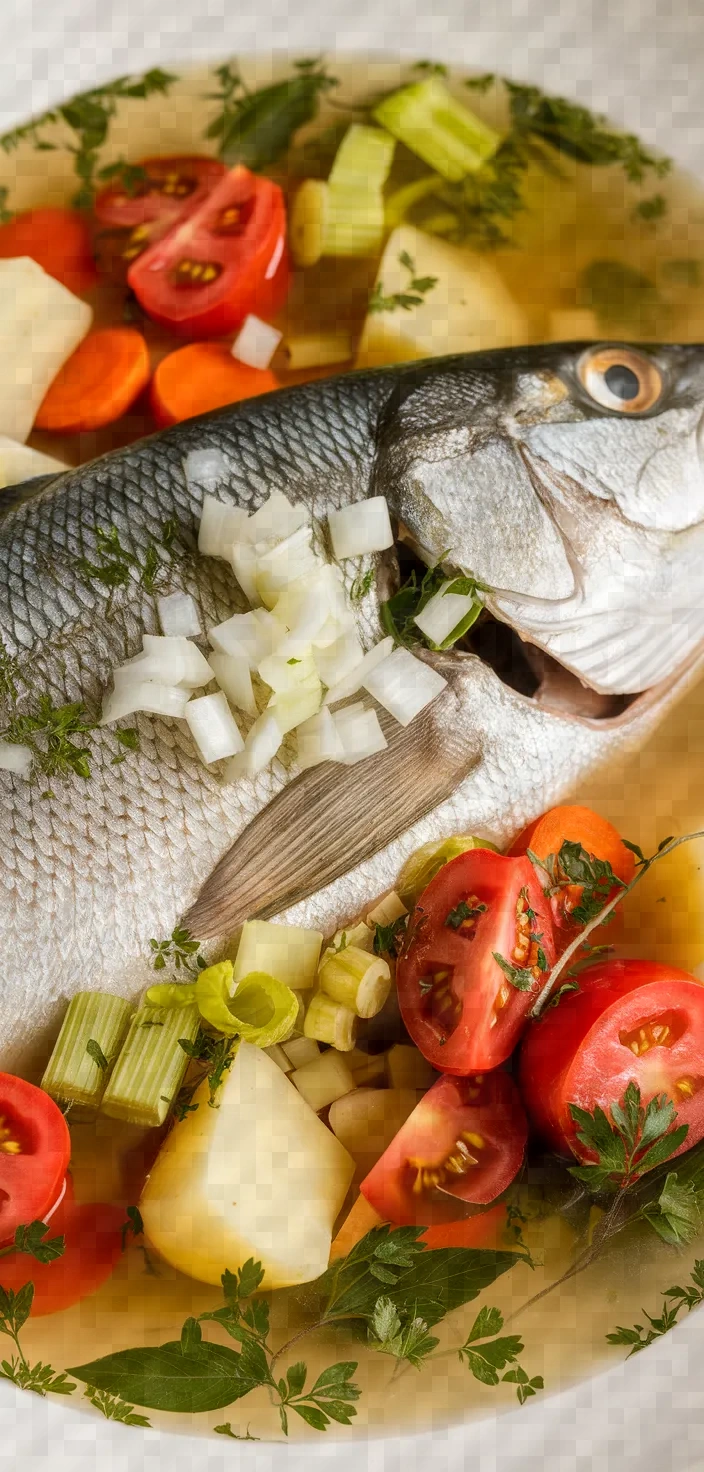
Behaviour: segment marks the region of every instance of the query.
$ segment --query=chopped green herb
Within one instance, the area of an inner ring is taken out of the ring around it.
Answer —
[[[118,529],[113,525],[106,531],[99,527],[96,532],[96,562],[84,556],[77,559],[77,567],[87,581],[101,586],[108,591],[108,609],[115,592],[120,588],[125,588],[135,581],[143,587],[148,594],[152,594],[168,575],[168,564],[176,555],[174,546],[179,534],[178,525],[172,518],[164,523],[159,541],[148,543],[141,557],[123,547]]]
[[[621,1100],[610,1105],[610,1120],[598,1104],[593,1111],[586,1111],[572,1102],[569,1106],[571,1116],[577,1126],[577,1140],[585,1150],[597,1157],[594,1163],[569,1168],[570,1174],[592,1190],[615,1189],[625,1190],[645,1172],[665,1162],[680,1148],[688,1134],[688,1124],[673,1128],[677,1117],[675,1106],[664,1094],[653,1097],[646,1107],[642,1107],[639,1085],[630,1081]]]
[[[55,1261],[63,1255],[65,1248],[65,1239],[62,1234],[52,1238],[46,1237],[50,1229],[44,1221],[36,1220],[27,1225],[21,1225],[16,1228],[12,1244],[0,1249],[0,1258],[15,1251],[28,1255],[45,1264]]]
[[[580,992],[580,987],[576,980],[564,982],[551,997],[546,1007],[554,1007],[558,1006],[563,997],[568,994],[574,992]]]
[[[134,728],[117,728],[114,733],[119,745],[126,749],[111,759],[111,765],[117,765],[123,763],[126,759],[128,751],[136,752],[140,752],[140,739],[138,731]]]
[[[487,1385],[496,1386],[502,1378],[498,1372],[515,1362],[525,1347],[520,1336],[512,1335],[497,1338],[504,1324],[503,1316],[497,1308],[484,1307],[476,1318],[467,1338],[458,1351],[459,1359],[465,1362],[475,1378]]]
[[[89,719],[81,701],[54,708],[50,695],[40,697],[32,713],[15,714],[0,735],[6,740],[29,746],[33,754],[33,771],[48,777],[64,777],[73,773],[85,779],[90,777],[89,748],[75,745],[70,738],[88,733],[95,729],[95,722]]]
[[[392,312],[398,309],[409,311],[422,304],[426,296],[437,284],[438,277],[415,277],[415,263],[406,251],[402,251],[399,256],[399,262],[410,275],[406,291],[385,295],[382,282],[377,282],[370,293],[368,307],[370,313]]]
[[[86,1052],[100,1070],[105,1071],[109,1070],[110,1064],[99,1044],[95,1039],[91,1038],[86,1044]]]
[[[434,61],[426,60],[422,60],[415,63],[412,68],[413,71],[421,73],[427,76],[433,76],[447,77],[449,74],[449,68],[444,64]]]
[[[291,658],[287,660],[287,666],[294,666],[299,665],[302,661],[296,658]]]
[[[149,943],[153,954],[152,966],[155,971],[164,970],[168,962],[174,966],[177,971],[181,970],[194,975],[207,967],[207,962],[200,952],[201,942],[193,938],[189,929],[176,925],[168,939],[161,941],[152,938]]]
[[[487,908],[486,904],[481,902],[471,906],[465,901],[461,901],[454,909],[449,912],[445,922],[446,926],[456,930],[460,928],[464,921],[475,918],[482,913],[486,912]]]
[[[700,1235],[704,1226],[704,1169],[700,1169],[693,1180],[680,1180],[679,1172],[670,1172],[667,1176],[659,1197],[642,1208],[642,1216],[663,1240],[674,1246],[686,1245]]]
[[[422,642],[423,637],[414,620],[447,579],[440,569],[440,565],[448,555],[445,551],[432,567],[428,568],[419,583],[415,569],[391,598],[382,603],[380,611],[381,622],[385,632],[393,637],[396,644],[408,645],[412,643]]]
[[[643,1310],[650,1328],[637,1324],[630,1328],[618,1326],[615,1332],[606,1335],[607,1341],[614,1345],[624,1345],[629,1347],[629,1357],[647,1347],[673,1327],[683,1309],[688,1312],[704,1303],[704,1258],[695,1261],[690,1278],[690,1284],[684,1287],[676,1285],[665,1291],[660,1316],[652,1316]]]
[[[34,1283],[28,1282],[16,1291],[0,1287],[0,1334],[8,1336],[13,1342],[17,1352],[10,1361],[6,1360],[1,1361],[0,1379],[9,1380],[20,1389],[27,1389],[42,1396],[48,1393],[71,1394],[77,1386],[68,1380],[66,1372],[55,1373],[51,1366],[39,1362],[31,1366],[20,1345],[19,1333],[29,1317],[34,1296]]]
[[[296,62],[293,75],[282,81],[251,91],[245,86],[236,61],[227,62],[214,70],[220,88],[207,96],[218,104],[218,112],[206,129],[205,137],[216,140],[220,155],[230,165],[242,163],[256,172],[267,169],[287,152],[297,131],[316,117],[322,94],[337,86],[337,80],[327,74],[321,59],[309,59]]]
[[[144,1229],[142,1217],[138,1207],[131,1205],[126,1208],[126,1216],[127,1220],[123,1223],[121,1230],[122,1250],[126,1249],[128,1236],[132,1236],[132,1238],[143,1235]]]
[[[522,992],[528,991],[535,985],[535,978],[531,968],[514,966],[505,958],[498,953],[492,952],[493,957],[512,986]]]
[[[126,1425],[150,1428],[151,1424],[148,1418],[136,1413],[134,1406],[127,1403],[106,1391],[88,1387],[84,1392],[84,1396],[106,1419],[116,1421]]]
[[[489,91],[496,82],[497,78],[495,73],[485,73],[465,80],[464,84],[467,89],[474,91],[482,95]]]
[[[427,1358],[438,1345],[439,1339],[428,1334],[428,1325],[422,1318],[408,1314],[401,1316],[392,1300],[381,1296],[377,1301],[369,1324],[368,1337],[372,1347],[401,1361],[405,1360],[419,1370]]]
[[[660,220],[666,215],[668,208],[667,200],[663,194],[659,193],[640,201],[633,210],[633,218],[652,224]]]
[[[134,197],[139,194],[148,192],[151,181],[149,173],[143,166],[129,163],[122,158],[98,170],[97,176],[102,182],[116,184],[129,197]]]
[[[258,1441],[261,1439],[251,1435],[248,1427],[246,1435],[239,1434],[233,1431],[230,1421],[213,1428],[216,1433],[226,1436],[239,1441]]]
[[[529,849],[528,856],[534,865],[546,873],[549,882],[544,891],[547,897],[554,895],[564,888],[579,885],[582,889],[582,894],[578,905],[571,911],[570,917],[577,925],[586,925],[600,914],[616,888],[625,889],[624,881],[614,874],[611,864],[588,854],[579,843],[565,839],[557,855],[551,854],[542,860]]]
[[[353,581],[350,592],[350,598],[353,603],[360,603],[371,589],[375,579],[375,569],[370,567],[364,575],[360,575]]]
[[[18,658],[9,653],[1,637],[0,640],[0,700],[14,702],[18,696],[17,685],[21,678]]]
[[[7,207],[7,203],[9,195],[9,190],[7,186],[2,186],[0,189],[0,224],[8,224],[14,217],[13,212]]]
[[[374,953],[379,955],[388,954],[394,956],[398,953],[400,939],[406,931],[409,917],[406,913],[399,916],[388,925],[376,924],[373,945]]]
[[[188,1081],[179,1092],[174,1104],[175,1119],[181,1119],[199,1106],[191,1104],[193,1097],[203,1079],[207,1077],[209,1088],[209,1107],[218,1108],[217,1095],[225,1076],[235,1059],[238,1043],[237,1037],[216,1036],[201,1029],[194,1042],[179,1038],[179,1044],[193,1062],[203,1065],[194,1078]]]

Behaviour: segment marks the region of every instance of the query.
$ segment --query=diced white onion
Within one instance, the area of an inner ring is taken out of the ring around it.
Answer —
[[[256,578],[257,588],[261,599],[269,609],[273,608],[283,591],[294,582],[314,575],[323,565],[311,546],[312,529],[308,526],[302,526],[291,535],[278,543],[259,557]]]
[[[369,674],[365,675],[364,688],[404,727],[445,688],[447,682],[443,677],[404,648],[397,648]]]
[[[232,355],[241,362],[256,369],[264,369],[268,368],[283,334],[275,328],[250,313],[245,319],[232,348]]]
[[[291,535],[302,526],[310,522],[311,516],[308,508],[300,504],[292,505],[281,491],[272,493],[262,505],[249,517],[246,528],[246,538],[249,543],[254,544],[260,542],[277,542]]]
[[[31,748],[22,744],[8,742],[0,739],[0,769],[6,770],[23,777],[28,778],[33,760],[33,754]]]
[[[189,488],[195,485],[211,492],[228,479],[228,466],[223,454],[217,447],[204,447],[206,448],[190,451],[186,456],[183,463],[184,471]]]
[[[198,540],[198,549],[201,554],[217,557],[229,560],[234,543],[245,535],[244,528],[248,520],[247,513],[241,508],[223,503],[211,495],[204,494]]]
[[[245,655],[232,655],[215,652],[210,657],[209,662],[218,684],[232,705],[249,715],[256,716],[256,705],[254,697],[249,663]]]
[[[327,687],[333,688],[347,677],[362,662],[363,652],[359,638],[355,628],[351,627],[341,634],[335,641],[323,648],[314,649],[313,658],[319,677]]]
[[[452,579],[448,579],[413,620],[432,643],[441,645],[473,609],[475,601],[474,596],[451,593],[445,591],[452,586]]]
[[[277,753],[282,740],[281,731],[274,712],[268,708],[253,724],[245,740],[244,749],[230,760],[224,772],[225,781],[232,782],[239,780],[242,776],[255,774],[263,770]]]
[[[191,595],[183,592],[176,592],[157,597],[157,609],[163,635],[187,637],[200,635],[202,631],[197,607]]]
[[[275,653],[261,661],[258,667],[259,676],[275,693],[286,693],[312,680],[318,680],[316,668],[310,656],[299,659],[287,659]]]
[[[393,638],[389,636],[371,648],[345,678],[339,681],[337,685],[329,689],[325,697],[325,704],[330,705],[347,698],[360,690],[365,683],[367,678],[391,653],[393,649]]]
[[[208,638],[212,646],[219,652],[248,658],[250,670],[255,671],[262,660],[273,651],[276,642],[280,641],[283,631],[280,623],[267,610],[257,609],[243,614],[236,614],[221,624],[208,630]]]
[[[388,744],[381,728],[376,711],[367,708],[360,702],[334,713],[333,717],[337,733],[341,742],[343,750],[342,761],[346,764],[353,764],[373,754],[385,750]]]
[[[335,557],[339,560],[384,550],[392,546],[394,541],[386,498],[378,495],[328,512],[329,528]]]
[[[322,627],[318,632],[316,636],[311,642],[314,649],[327,649],[338,640],[345,631],[346,625],[342,625],[331,614],[326,620]],[[349,626],[355,626],[351,617],[351,622]]]
[[[185,709],[185,718],[203,761],[207,764],[231,757],[243,750],[244,742],[224,693],[221,691],[190,700]]]
[[[238,582],[249,603],[256,607],[261,604],[261,598],[258,591],[256,579],[258,567],[258,558],[253,546],[242,540],[236,540],[230,550],[229,557],[233,571]]]
[[[316,676],[314,679],[306,681],[288,691],[274,694],[270,700],[267,708],[274,713],[282,736],[306,721],[319,711],[322,699],[322,686]]]
[[[187,690],[171,685],[164,685],[151,681],[136,680],[123,683],[104,699],[101,716],[101,724],[108,724],[140,711],[166,717],[183,718],[189,698]]]
[[[157,636],[144,634],[143,639],[143,656],[137,656],[132,663],[140,665],[139,674],[140,678],[152,678],[162,683],[177,683],[191,689],[199,688],[210,683],[213,677],[213,672],[206,658],[192,641],[182,636]],[[165,661],[156,674],[147,676],[145,660]],[[181,672],[178,679],[167,674],[167,670],[176,669],[176,659],[181,659]]]
[[[332,714],[325,706],[314,716],[297,727],[296,734],[299,766],[304,770],[328,760],[343,760],[345,752]]]

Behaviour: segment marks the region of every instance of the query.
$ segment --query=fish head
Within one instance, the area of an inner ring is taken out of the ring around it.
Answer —
[[[426,558],[469,573],[486,585],[487,606],[529,642],[538,645],[595,690],[607,693],[636,693],[652,687],[684,663],[704,637],[704,588],[699,571],[704,547],[704,347],[576,343],[494,353],[452,363],[444,389],[438,374],[407,385],[382,449],[383,478],[391,487],[400,519]]]

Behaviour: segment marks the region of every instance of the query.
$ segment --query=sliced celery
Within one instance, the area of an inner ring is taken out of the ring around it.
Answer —
[[[227,1036],[236,1036],[265,1049],[288,1038],[298,1016],[299,1000],[287,986],[271,976],[261,973],[251,973],[237,984],[233,994],[233,966],[229,960],[212,966],[200,972],[196,985],[196,1000],[201,1016],[215,1028]]]
[[[395,138],[378,128],[354,123],[347,131],[337,152],[328,181],[305,180],[296,194],[291,214],[290,235],[295,262],[302,266],[312,266],[323,256],[346,257],[363,257],[375,254],[381,247],[385,228],[383,190],[391,168],[395,147]]]
[[[71,1000],[56,1043],[40,1086],[55,1099],[87,1106],[98,1107],[128,1028],[134,1004],[113,995],[88,991],[77,993]]]
[[[348,1052],[354,1048],[357,1018],[353,1010],[320,990],[314,994],[307,1009],[304,1025],[304,1034],[306,1038],[329,1044],[340,1052]]]
[[[388,997],[391,985],[391,975],[388,963],[381,958],[353,946],[349,946],[325,962],[319,973],[319,983],[323,992],[334,1000],[341,1003],[359,1017],[370,1018],[376,1015],[383,1007]]]
[[[398,890],[401,898],[409,908],[413,906],[420,895],[444,865],[465,852],[475,849],[488,849],[494,852],[499,852],[493,843],[483,838],[471,835],[456,835],[439,841],[433,840],[423,845],[411,854],[404,865],[398,880]]]
[[[436,77],[401,89],[382,101],[372,114],[379,123],[445,179],[455,182],[477,170],[495,153],[501,141],[501,136],[471,111],[453,98],[441,80]]]
[[[196,1005],[185,1006],[157,1007],[142,1005],[134,1017],[126,1040],[102,1100],[102,1112],[142,1127],[155,1127],[163,1123],[181,1084],[189,1059],[179,1040],[194,1042],[200,1026],[200,1014]]]

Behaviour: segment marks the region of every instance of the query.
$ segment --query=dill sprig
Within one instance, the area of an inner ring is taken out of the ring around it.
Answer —
[[[95,730],[96,722],[89,717],[82,702],[74,702],[55,707],[50,696],[42,694],[32,712],[14,714],[0,735],[7,741],[27,746],[32,750],[34,773],[49,777],[65,777],[72,773],[86,780],[90,777],[89,749],[83,745],[77,745],[72,738],[83,736]]]

